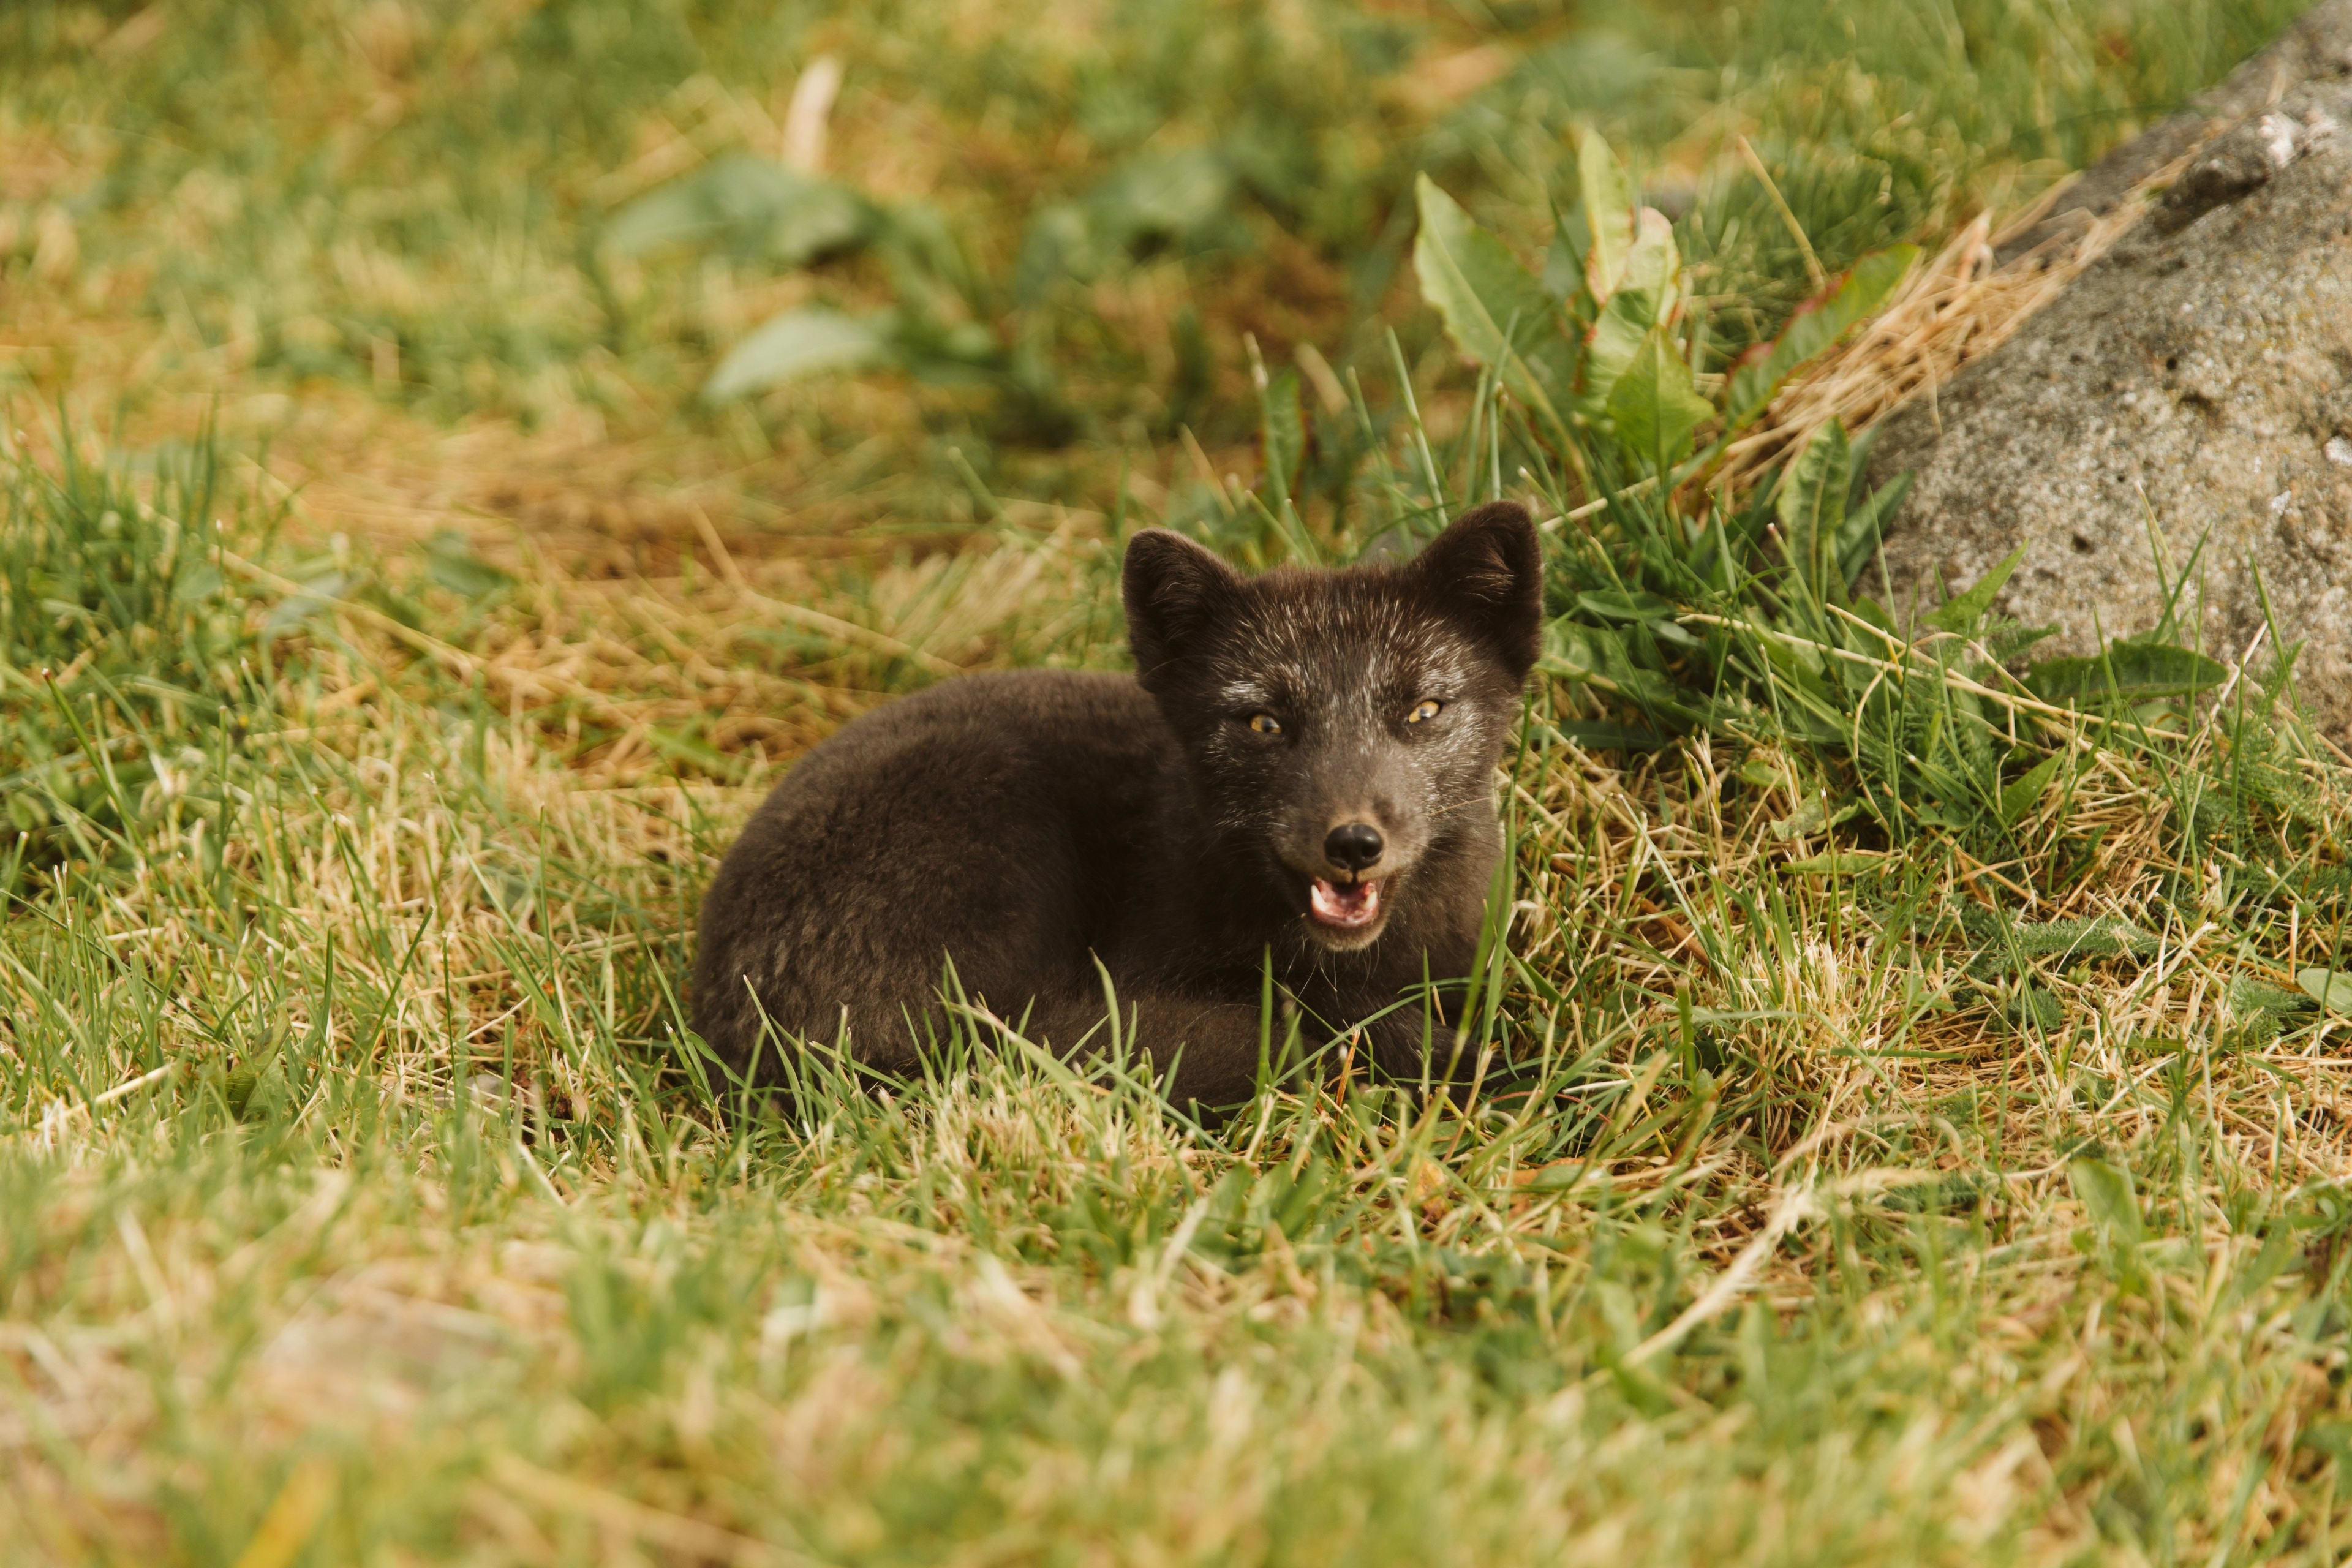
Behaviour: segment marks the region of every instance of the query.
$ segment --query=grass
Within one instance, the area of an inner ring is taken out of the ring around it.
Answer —
[[[2216,707],[2145,690],[2050,703],[1947,643],[1848,687],[1743,635],[1699,655],[1649,648],[1649,713],[1565,674],[1540,686],[1508,795],[1515,924],[1485,990],[1482,1090],[1455,1106],[1349,1079],[1268,1092],[1223,1129],[1192,1127],[1130,1087],[995,1059],[773,1125],[715,1118],[677,1058],[693,900],[764,783],[847,717],[954,668],[1119,659],[1112,582],[1121,532],[1165,518],[1252,558],[1351,553],[1494,487],[1582,504],[1570,454],[1517,424],[1412,301],[1406,190],[1423,166],[1527,255],[1574,180],[1561,125],[1595,118],[1650,184],[1691,194],[1679,235],[1722,354],[1771,331],[1811,279],[1725,132],[1748,134],[1827,267],[2011,206],[2225,68],[2292,9],[2257,5],[1675,11],[1104,7],[1080,35],[989,7],[906,6],[896,16],[577,3],[529,8],[17,6],[0,21],[0,279],[16,396],[0,489],[0,1541],[26,1563],[1743,1562],[2324,1563],[2348,1550],[2344,1075],[2347,774],[2256,668]],[[825,166],[878,198],[939,206],[989,276],[1006,277],[1038,206],[1080,198],[1155,139],[1210,140],[1240,115],[1291,163],[1235,185],[1223,232],[1170,238],[1024,317],[1084,426],[1066,446],[1023,445],[986,388],[836,379],[713,409],[693,393],[725,347],[772,309],[895,299],[878,256],[796,268],[683,251],[619,265],[592,243],[603,216],[674,171],[772,134],[813,51],[849,62]],[[1682,606],[1835,616],[1777,576],[1701,578],[1678,504],[1622,496],[1554,552],[1571,605],[1621,570]],[[1246,331],[1276,393],[1297,363],[1313,435],[1290,487],[1262,479]],[[1658,751],[1592,750],[1600,723],[1687,730]],[[1297,344],[1318,344],[1344,395],[1328,404]],[[1849,744],[1818,733],[1823,709],[1876,727]]]

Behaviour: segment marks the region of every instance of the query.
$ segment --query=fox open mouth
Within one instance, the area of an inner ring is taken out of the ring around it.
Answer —
[[[1375,880],[1338,883],[1319,878],[1313,880],[1310,891],[1311,917],[1320,924],[1341,931],[1356,931],[1370,926],[1381,917],[1381,882]]]

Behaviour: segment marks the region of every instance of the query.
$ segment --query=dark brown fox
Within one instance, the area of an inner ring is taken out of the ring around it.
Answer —
[[[1266,973],[1311,1045],[1363,1023],[1371,1058],[1391,1073],[1419,1078],[1433,1035],[1421,988],[1469,973],[1499,847],[1496,770],[1540,643],[1541,570],[1538,537],[1523,508],[1498,502],[1465,514],[1409,563],[1241,576],[1200,546],[1164,530],[1139,533],[1125,555],[1124,596],[1137,676],[1034,671],[957,679],[862,717],[811,752],[768,797],[722,865],[703,905],[694,995],[696,1029],[737,1079],[773,1086],[801,1042],[843,1047],[860,1067],[892,1073],[913,1068],[922,1041],[946,1034],[942,984],[950,962],[964,997],[1065,1056],[1109,1050],[1104,977],[1113,984],[1121,1046],[1149,1061],[1175,1100],[1223,1104],[1247,1098],[1260,1062]],[[1436,1028],[1434,1071],[1444,1073],[1453,1030]]]

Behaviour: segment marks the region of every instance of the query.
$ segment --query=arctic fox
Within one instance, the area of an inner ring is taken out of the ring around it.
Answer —
[[[1410,563],[1242,576],[1202,547],[1167,530],[1139,532],[1125,553],[1123,593],[1137,675],[1031,671],[959,678],[865,715],[810,752],[769,796],[724,861],[703,905],[694,988],[695,1027],[731,1073],[772,1086],[801,1041],[844,1047],[857,1065],[887,1073],[913,1068],[922,1037],[943,1032],[942,979],[950,963],[965,998],[1064,1055],[1110,1049],[1104,976],[1118,998],[1117,1038],[1151,1065],[1175,1100],[1224,1105],[1247,1098],[1260,1061],[1265,976],[1314,1043],[1364,1023],[1369,1054],[1389,1072],[1419,1078],[1431,1030],[1419,989],[1470,972],[1499,844],[1496,771],[1540,643],[1541,568],[1538,536],[1524,508],[1497,502],[1466,512]],[[1435,1070],[1444,1072],[1453,1030],[1438,1027]]]

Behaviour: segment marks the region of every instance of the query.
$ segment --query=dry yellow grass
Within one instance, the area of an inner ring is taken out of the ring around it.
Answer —
[[[1885,309],[1868,326],[1802,372],[1778,395],[1763,419],[1726,446],[1722,472],[1735,481],[1754,478],[1833,420],[1859,432],[1906,403],[1934,396],[1965,364],[1999,348],[2031,317],[2108,252],[2143,216],[2151,199],[2176,180],[2194,155],[2185,154],[2139,182],[2114,208],[2001,264],[1996,254],[2041,222],[2065,195],[2063,182],[1996,228],[1992,213],[1980,213],[1914,270]]]

